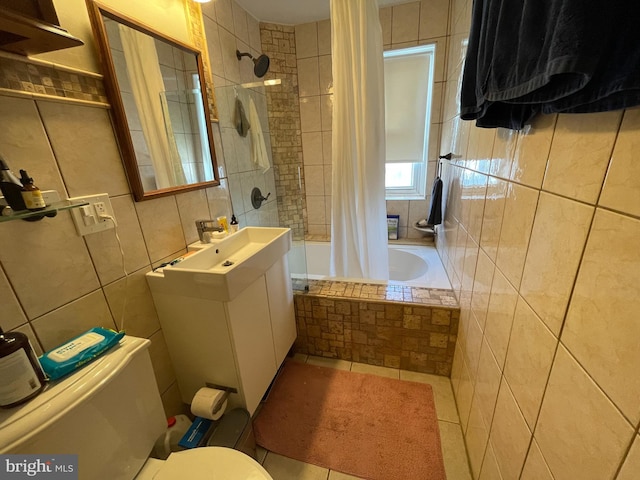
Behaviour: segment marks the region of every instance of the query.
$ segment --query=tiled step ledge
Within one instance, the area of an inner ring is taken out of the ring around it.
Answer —
[[[381,302],[396,302],[423,305],[446,308],[459,309],[453,290],[437,289],[388,284],[361,283],[325,280],[309,280],[293,279],[295,294],[328,297],[335,297],[356,300],[373,300]],[[304,284],[309,285],[309,291],[304,291]]]
[[[311,290],[306,293],[297,293],[294,298],[297,333],[294,349],[298,353],[359,362],[375,365],[446,376],[450,376],[457,337],[460,312],[458,307],[419,303],[413,303],[336,295],[316,294]],[[375,288],[385,288],[376,284]]]

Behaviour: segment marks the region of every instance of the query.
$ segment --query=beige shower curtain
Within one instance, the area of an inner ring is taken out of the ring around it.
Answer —
[[[330,270],[332,276],[388,280],[388,260],[385,185],[385,142],[382,32],[380,26],[377,0],[331,0],[332,50],[334,97],[332,132],[332,225]]]
[[[120,36],[127,65],[127,70],[143,133],[154,169],[157,189],[161,189],[186,184],[186,179],[171,124],[163,80],[154,40],[151,36],[142,33],[123,25],[119,25]]]

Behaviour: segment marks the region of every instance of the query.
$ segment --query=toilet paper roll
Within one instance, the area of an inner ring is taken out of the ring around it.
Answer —
[[[216,409],[216,407],[225,394],[225,392],[221,390],[204,387],[197,391],[191,403],[191,412],[196,416],[212,420],[218,420],[225,412],[227,405],[227,400],[225,400],[220,407]]]

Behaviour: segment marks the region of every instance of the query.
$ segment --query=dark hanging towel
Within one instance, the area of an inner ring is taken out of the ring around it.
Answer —
[[[241,137],[246,137],[249,129],[251,128],[248,119],[247,119],[243,105],[239,98],[236,97],[235,104],[235,116],[234,121],[236,130]]]
[[[429,211],[429,215],[427,221],[427,225],[437,225],[442,223],[442,195],[443,183],[440,177],[436,177],[434,181],[430,203]]]
[[[640,37],[634,3],[615,0],[545,0],[518,2],[507,0],[473,0],[472,22],[463,74],[461,94],[461,119],[475,120],[478,127],[522,129],[538,113],[582,113],[606,111],[630,107],[640,104]]]

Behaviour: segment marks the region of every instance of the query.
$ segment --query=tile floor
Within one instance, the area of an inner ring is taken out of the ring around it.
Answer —
[[[428,383],[433,388],[447,480],[471,480],[466,451],[456,406],[449,378],[440,376],[413,372],[346,361],[296,354],[294,360],[320,366],[376,375],[410,381]],[[258,447],[258,460],[275,480],[360,480],[356,477],[298,461],[277,454]]]

